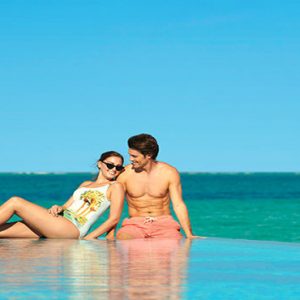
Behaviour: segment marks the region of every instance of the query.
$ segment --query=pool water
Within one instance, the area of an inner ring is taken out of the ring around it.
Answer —
[[[233,299],[300,299],[300,243],[287,243],[241,240],[208,238],[193,240],[152,240],[114,241],[108,242],[104,240],[91,241],[65,240],[48,240],[4,239],[0,240],[0,299],[59,299],[63,298],[70,299]]]

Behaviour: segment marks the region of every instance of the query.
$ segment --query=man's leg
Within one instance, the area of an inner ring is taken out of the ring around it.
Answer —
[[[122,224],[122,226],[117,233],[116,237],[119,239],[125,240],[132,239],[141,239],[145,238],[145,233],[142,227],[144,218],[134,217],[136,218],[125,219]]]
[[[183,238],[183,236],[180,232],[180,227],[179,223],[174,220],[172,216],[161,216],[163,217],[158,217],[152,224],[152,236],[153,238],[174,239],[179,239]]]
[[[145,234],[144,233],[141,229],[136,227],[133,225],[129,226],[126,226],[121,228],[117,233],[117,239],[125,240],[132,239],[141,239],[145,238]]]

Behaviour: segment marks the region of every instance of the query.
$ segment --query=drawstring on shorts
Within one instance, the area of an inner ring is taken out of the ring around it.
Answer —
[[[148,223],[152,223],[158,219],[155,217],[147,216],[146,218],[145,216],[144,224]]]

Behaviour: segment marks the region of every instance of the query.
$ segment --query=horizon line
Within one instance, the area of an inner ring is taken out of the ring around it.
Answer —
[[[300,171],[179,171],[180,174],[233,174],[272,174],[276,173],[287,174],[300,174]],[[0,171],[0,174],[5,174],[26,175],[55,175],[74,174],[97,174],[97,172],[83,171],[48,171],[17,171]]]

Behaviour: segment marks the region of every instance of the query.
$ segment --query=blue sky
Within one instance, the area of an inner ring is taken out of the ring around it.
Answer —
[[[25,1],[5,0],[0,2],[0,129],[1,139],[0,172],[35,172],[94,171],[93,165],[101,152],[112,149],[118,150],[125,155],[128,163],[127,148],[127,137],[144,132],[154,135],[158,140],[161,148],[159,159],[175,165],[180,171],[223,172],[246,171],[300,171],[300,121],[300,75],[300,36],[299,3],[295,1],[201,1],[62,1]]]

